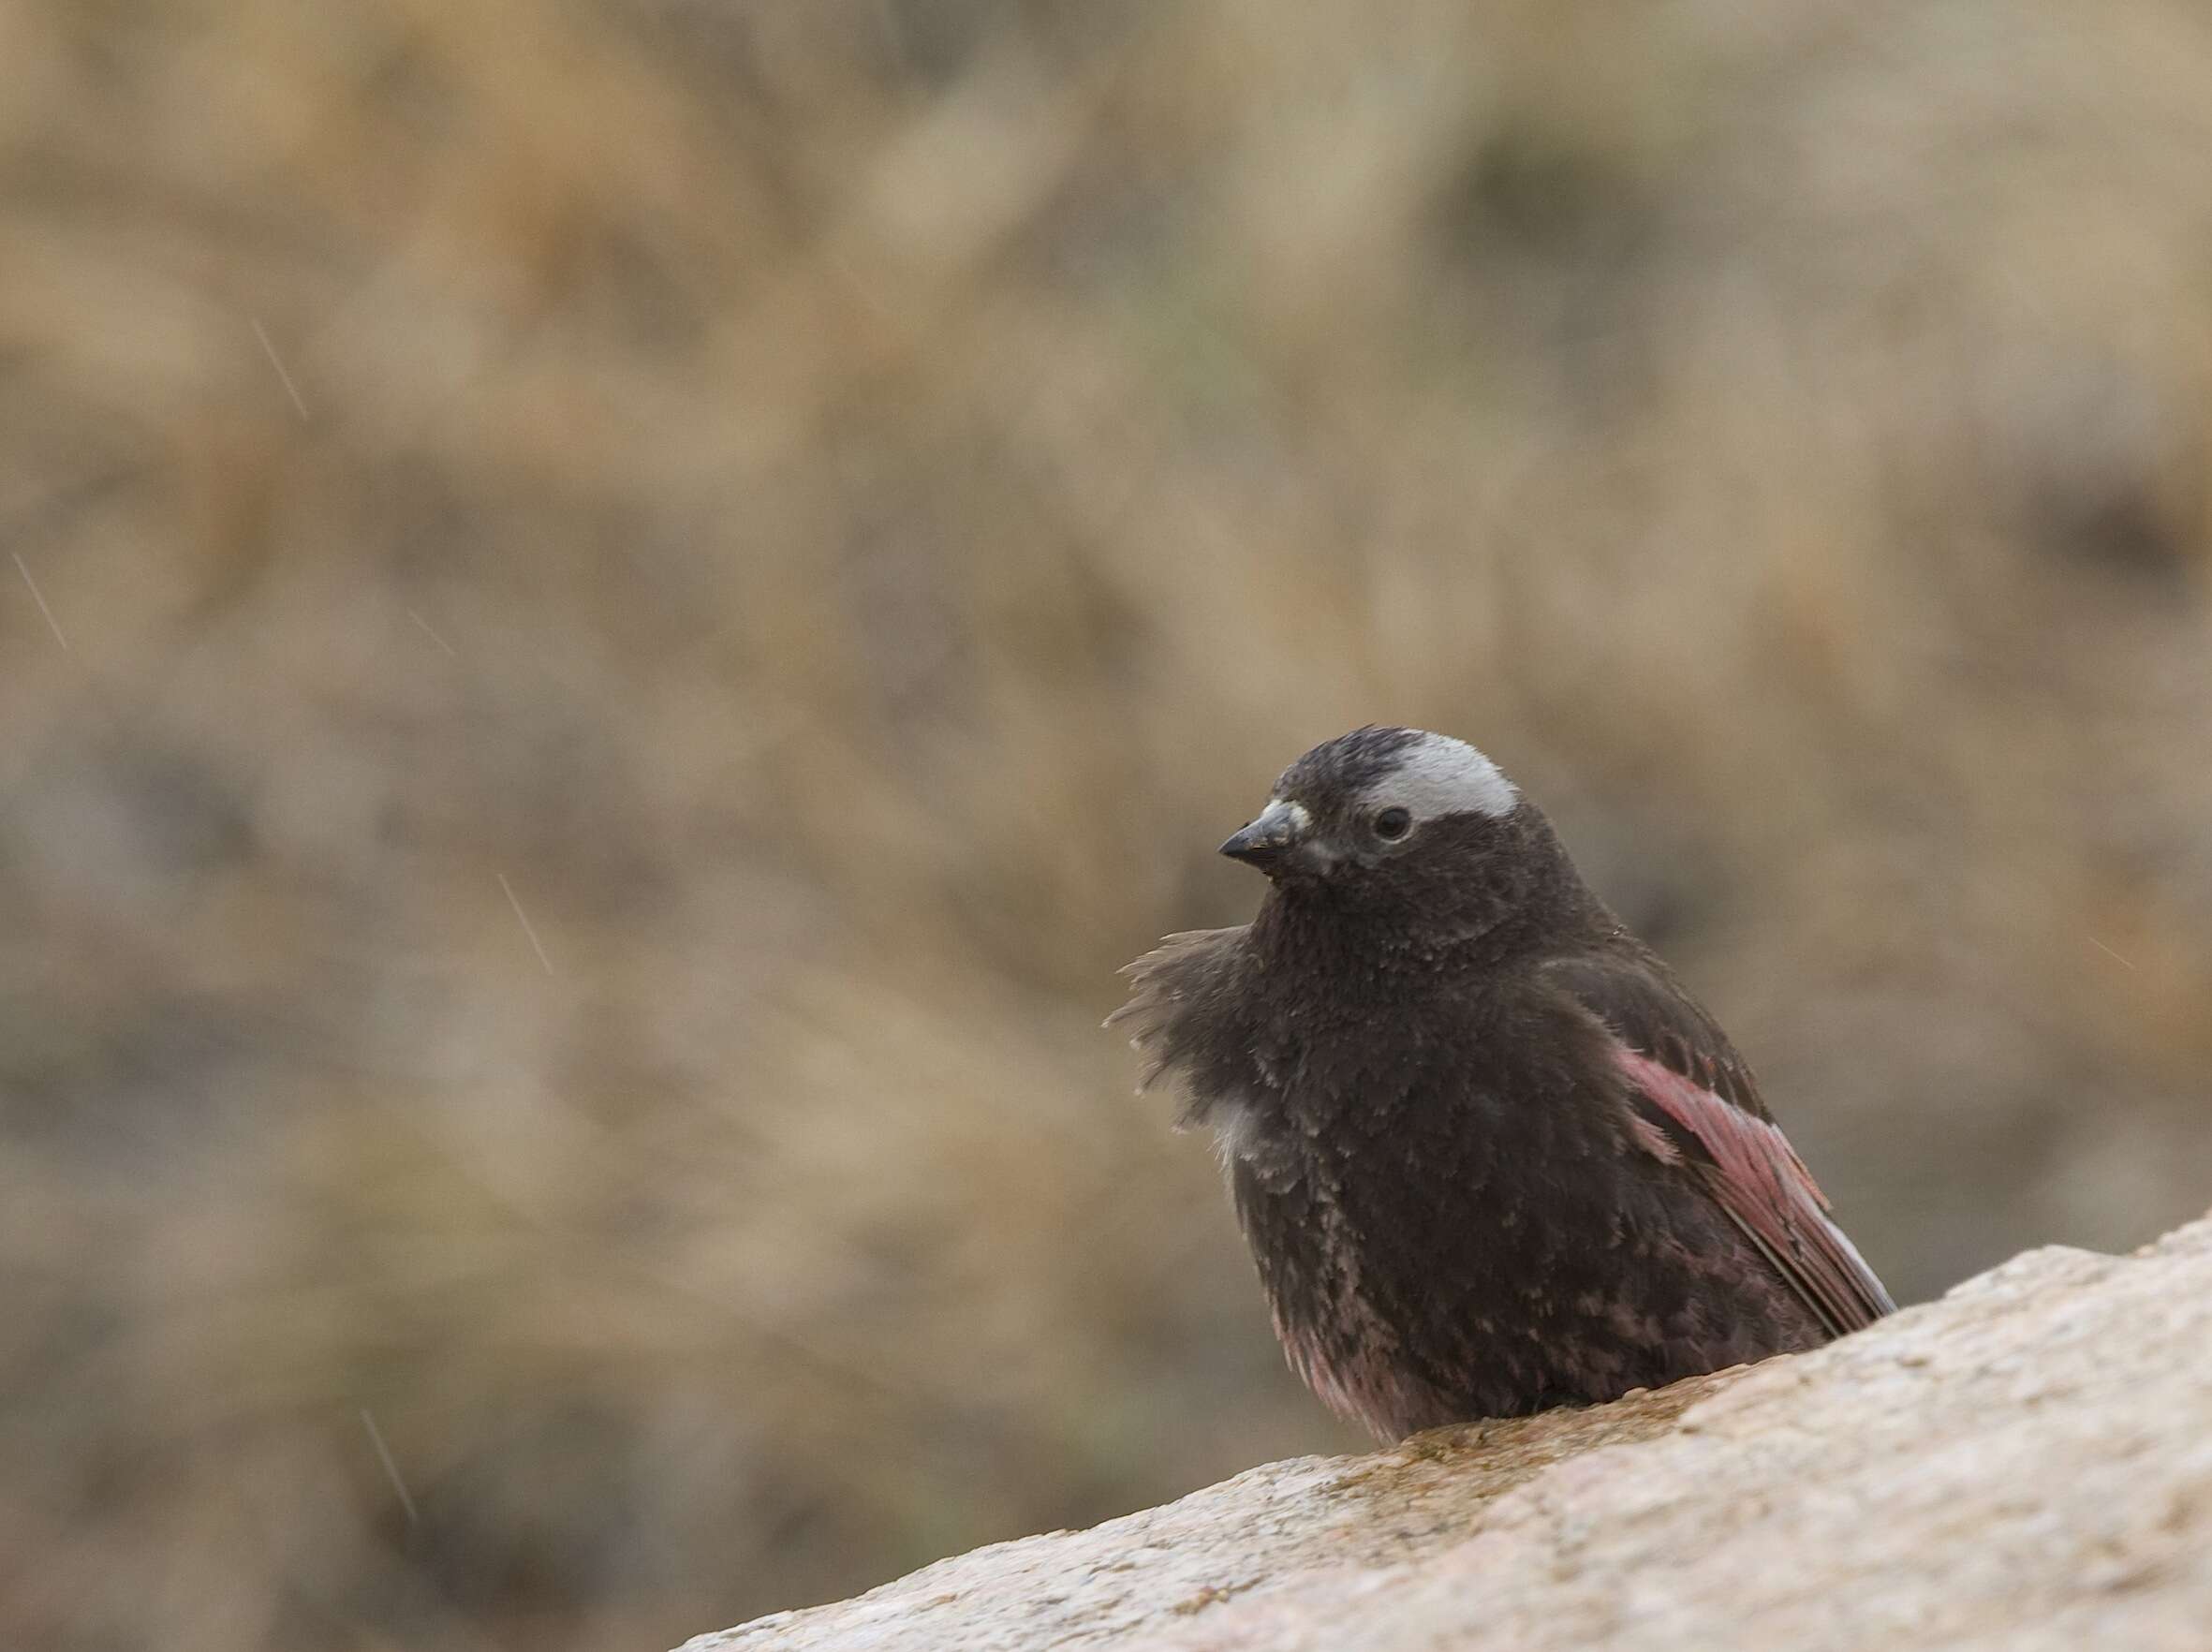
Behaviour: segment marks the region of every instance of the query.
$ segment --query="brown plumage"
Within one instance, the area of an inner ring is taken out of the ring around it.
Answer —
[[[1235,1205],[1290,1364],[1326,1403],[1386,1438],[1446,1422],[1582,1403],[1823,1341],[1869,1322],[1893,1306],[1762,1103],[1748,1068],[1707,1013],[1586,888],[1542,815],[1471,746],[1417,730],[1368,728],[1315,748],[1283,774],[1263,814],[1222,849],[1266,871],[1272,884],[1251,925],[1174,936],[1131,967],[1131,999],[1114,1017],[1146,1058],[1145,1081],[1171,1076],[1185,1093],[1181,1122],[1216,1130]]]

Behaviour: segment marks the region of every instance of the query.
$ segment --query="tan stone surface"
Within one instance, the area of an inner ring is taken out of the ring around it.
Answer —
[[[1300,1459],[1261,1467],[1188,1497],[1081,1532],[1040,1535],[951,1558],[847,1602],[774,1615],[687,1644],[686,1652],[913,1647],[1157,1646],[1172,1648],[1653,1647],[2212,1647],[2212,1219],[2126,1259],[2054,1248],[2032,1252],[1843,1344],[1586,1411],[1438,1432],[1376,1456]]]

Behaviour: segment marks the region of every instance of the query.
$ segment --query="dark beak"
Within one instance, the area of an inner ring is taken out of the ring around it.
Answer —
[[[1306,823],[1305,811],[1294,804],[1279,800],[1271,802],[1260,816],[1224,842],[1219,848],[1220,853],[1269,874],[1280,864],[1288,854],[1304,842]]]

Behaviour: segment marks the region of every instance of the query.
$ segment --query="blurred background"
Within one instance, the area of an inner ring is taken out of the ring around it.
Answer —
[[[1098,1023],[1157,934],[1246,917],[1259,884],[1211,852],[1302,748],[1370,719],[1473,738],[1547,804],[1595,880],[1721,1013],[1871,1261],[1910,1300],[2037,1243],[2127,1247],[2212,1203],[2212,651],[2205,587],[2212,541],[2212,19],[2183,0],[1870,5],[986,0],[19,0],[0,13],[0,1639],[24,1648],[650,1648],[761,1612],[848,1594],[952,1550],[1145,1506],[1271,1457],[1356,1446],[1284,1374],[1210,1160]]]

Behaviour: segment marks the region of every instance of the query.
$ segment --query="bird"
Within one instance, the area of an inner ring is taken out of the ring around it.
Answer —
[[[1210,1128],[1287,1362],[1324,1405],[1386,1443],[1435,1426],[1587,1404],[1830,1341],[1895,1310],[1892,1298],[1840,1227],[1719,1024],[1588,887],[1547,818],[1487,756],[1456,737],[1370,725],[1314,746],[1281,774],[1260,814],[1218,847],[1269,882],[1249,924],[1172,935],[1127,968],[1128,1001],[1110,1018],[1143,1056],[1143,1086],[1169,1079],[1181,1092],[1178,1127]]]

